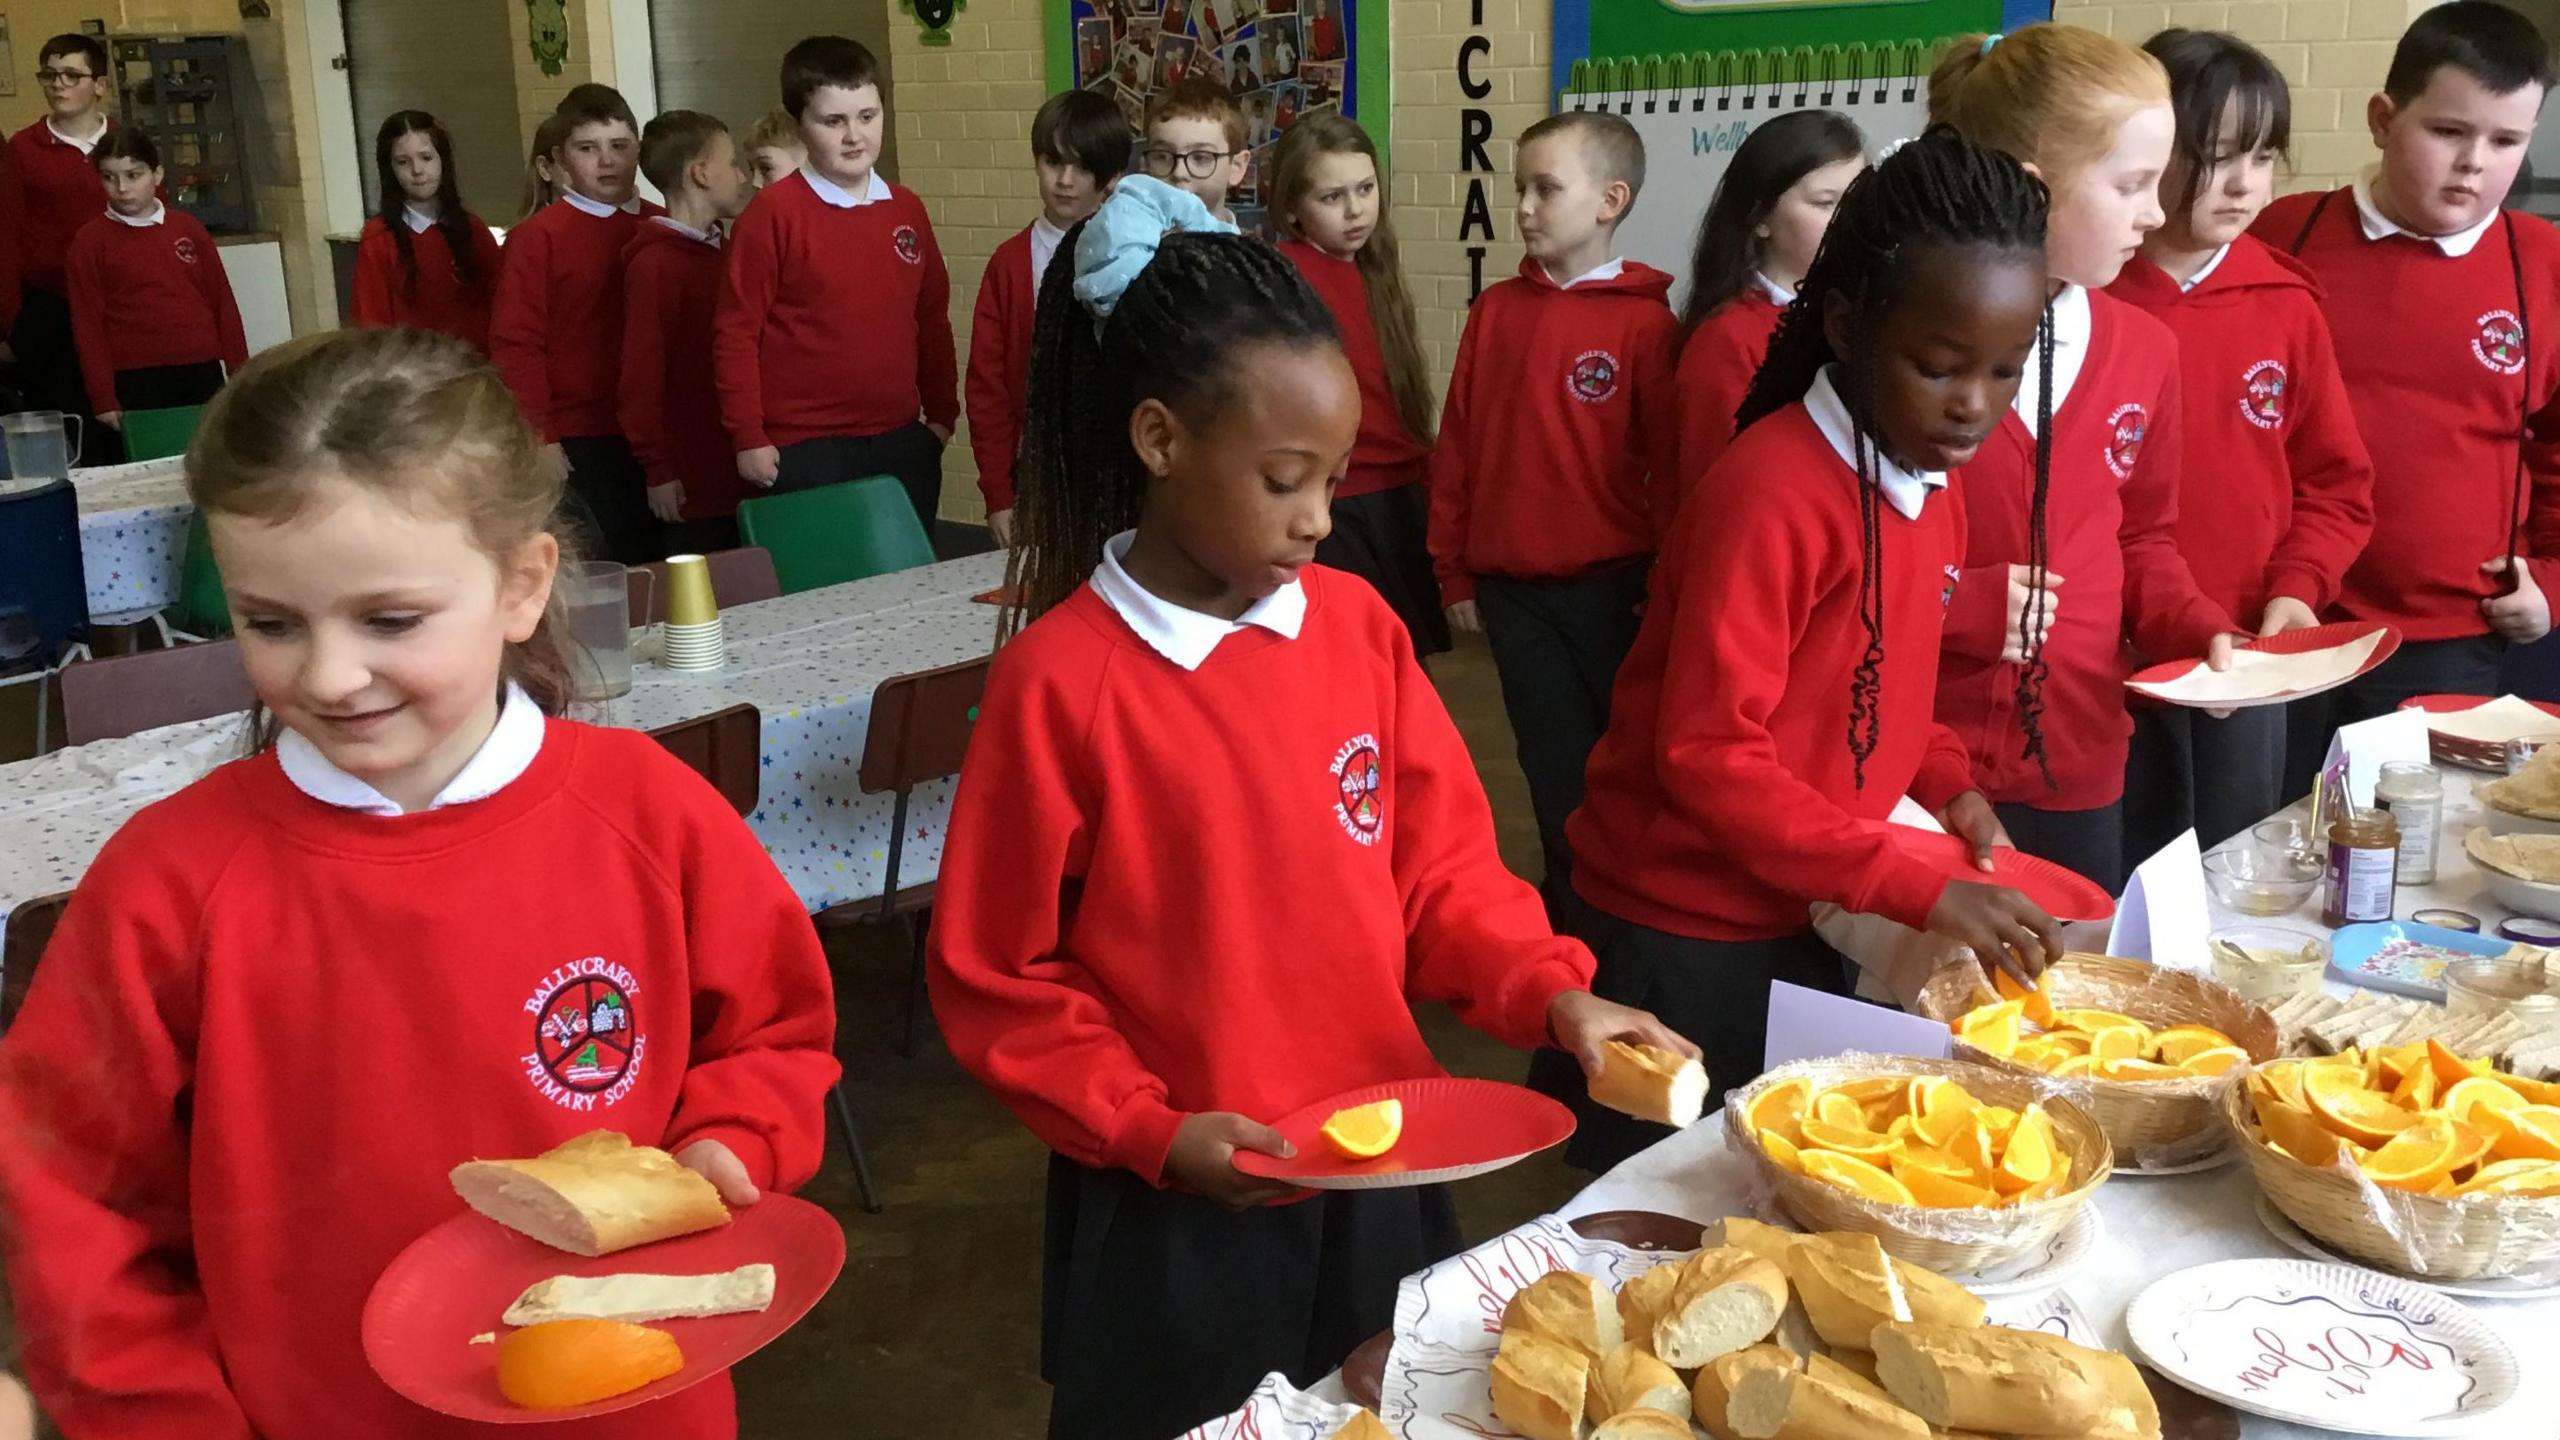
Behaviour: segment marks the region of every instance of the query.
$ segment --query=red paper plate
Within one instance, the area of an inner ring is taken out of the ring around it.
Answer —
[[[721,1373],[788,1330],[828,1291],[845,1261],[844,1235],[836,1220],[820,1207],[789,1195],[769,1192],[721,1228],[591,1259],[555,1250],[468,1210],[426,1232],[400,1253],[377,1280],[361,1318],[366,1359],[389,1387],[422,1406],[459,1418],[490,1423],[545,1423],[588,1418],[662,1399]],[[507,1402],[497,1389],[495,1344],[472,1345],[472,1336],[508,1330],[498,1318],[528,1286],[555,1275],[593,1277],[624,1273],[709,1274],[759,1262],[775,1265],[774,1302],[761,1313],[650,1322],[677,1338],[686,1362],[680,1372],[624,1395],[572,1410],[526,1410]]]
[[[2017,849],[1994,849],[1994,871],[1987,875],[1974,865],[1972,846],[1956,836],[1883,821],[1870,821],[1869,828],[1887,831],[1906,853],[1953,879],[2003,884],[2020,890],[2057,920],[2067,922],[2108,920],[2115,912],[2115,901],[2102,886],[2060,865]]]
[[[1328,1098],[1270,1123],[1298,1149],[1294,1159],[1282,1160],[1255,1152],[1237,1151],[1233,1161],[1239,1171],[1315,1189],[1397,1188],[1452,1181],[1497,1170],[1564,1141],[1576,1128],[1571,1112],[1561,1103],[1523,1087],[1489,1080],[1437,1077],[1380,1084]],[[1404,1117],[1399,1143],[1385,1155],[1364,1161],[1343,1158],[1319,1136],[1320,1128],[1336,1111],[1391,1098],[1401,1101]]]
[[[2400,703],[2398,710],[2419,710],[2431,714],[2454,714],[2464,712],[2487,704],[2497,697],[2473,695],[2434,694],[2413,697]],[[2560,718],[2560,706],[2545,702],[2526,701],[2542,712]]]
[[[2378,631],[2382,637],[2359,668],[2352,673],[2321,684],[2259,695],[2200,704],[2157,695],[2151,688],[2183,678],[2203,662],[2190,659],[2149,666],[2128,677],[2125,685],[2163,703],[2195,708],[2234,709],[2282,703],[2329,690],[2371,672],[2396,652],[2402,640],[2399,632],[2391,626],[2369,622],[2343,622],[2307,628],[2243,643],[2236,649],[2278,655],[2298,655],[2348,645]]]

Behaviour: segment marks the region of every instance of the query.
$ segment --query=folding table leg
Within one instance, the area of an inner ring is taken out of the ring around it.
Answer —
[[[845,1136],[863,1209],[868,1214],[880,1214],[885,1207],[879,1196],[856,1118],[841,1081],[831,1088],[830,1099],[835,1118]]]

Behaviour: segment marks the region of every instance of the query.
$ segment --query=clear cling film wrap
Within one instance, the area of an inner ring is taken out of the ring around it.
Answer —
[[[2054,1076],[2025,1063],[1985,1051],[1958,1036],[1954,1048],[1958,1058],[2057,1084],[2061,1095],[2095,1118],[2112,1146],[2115,1165],[2130,1172],[2174,1171],[2207,1165],[2226,1148],[2228,1133],[2217,1115],[2220,1076],[2172,1075],[2138,1079],[2111,1079],[2088,1075]],[[2283,1039],[2267,1010],[2206,976],[2136,960],[2093,954],[2070,954],[2044,972],[2039,989],[2053,1009],[2102,1011],[2130,1018],[2156,1033],[2182,1026],[2204,1026],[2229,1038],[2256,1064],[2279,1056]],[[1941,970],[1923,989],[1913,1011],[1952,1025],[1969,1011],[2000,1000],[1976,967],[1956,966]]]
[[[1727,1147],[1745,1159],[1755,1178],[1754,1208],[1783,1214],[1808,1231],[1852,1231],[1874,1235],[1896,1257],[1946,1274],[1975,1274],[1994,1268],[2052,1240],[2112,1173],[2111,1147],[2096,1119],[2072,1097],[2069,1085],[2030,1070],[1950,1060],[1854,1052],[1779,1066],[1725,1096]],[[1873,1200],[1789,1168],[1766,1149],[1749,1118],[1755,1102],[1774,1088],[1803,1079],[1815,1094],[1837,1085],[1886,1077],[1902,1080],[1937,1076],[1953,1081],[1980,1102],[2022,1112],[2037,1103],[2050,1119],[2054,1150],[2070,1162],[2068,1184],[2052,1195],[1997,1207],[1953,1208],[1898,1204]]]

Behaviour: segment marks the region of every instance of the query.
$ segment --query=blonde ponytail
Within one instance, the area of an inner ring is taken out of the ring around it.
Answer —
[[[1929,76],[1928,105],[1931,122],[1951,124],[1968,139],[1997,148],[2034,167],[2048,186],[2058,189],[2112,150],[2118,129],[2134,112],[2172,100],[2167,74],[2160,62],[2139,48],[2080,26],[2039,22],[1997,38],[1978,34],[1956,38]]]

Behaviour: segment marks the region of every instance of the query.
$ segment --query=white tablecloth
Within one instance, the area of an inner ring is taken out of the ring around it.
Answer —
[[[697,676],[638,665],[632,692],[587,718],[651,730],[747,702],[760,710],[762,785],[750,826],[809,909],[879,895],[883,885],[891,799],[859,794],[854,777],[867,733],[872,689],[893,675],[958,663],[991,650],[997,609],[969,598],[1002,583],[1003,558],[991,554],[728,609],[725,669]],[[242,752],[242,717],[229,715],[74,748],[0,768],[0,917],[28,900],[71,889],[112,833],[138,809],[191,783]],[[912,799],[900,883],[925,881],[937,875],[951,784],[921,786]]]
[[[163,608],[177,599],[184,556],[186,534],[193,507],[186,497],[182,457],[73,471],[71,478],[77,495],[89,610],[92,617],[131,616]]]
[[[2438,841],[2436,879],[2425,885],[2402,885],[2397,892],[2393,915],[2404,920],[2420,909],[2448,908],[2467,912],[2480,920],[2482,934],[2494,935],[2497,925],[2516,913],[2495,901],[2463,847],[2464,836],[2486,822],[2473,790],[2478,783],[2495,777],[2482,772],[2441,765],[2436,767],[2444,788],[2444,810]],[[2235,911],[2208,894],[2209,920],[2216,929],[2226,925],[2261,925],[2293,930],[2326,940],[2334,933],[2319,920],[2324,898],[2316,887],[2312,896],[2290,913],[2274,917],[2251,916]],[[2216,848],[2235,848],[2253,843],[2248,835],[2231,838]],[[2281,813],[2307,816],[2307,801]],[[2330,989],[2340,994],[2350,993],[2347,988],[2331,981]],[[2555,1424],[2553,1434],[2560,1435],[2560,1424]]]

